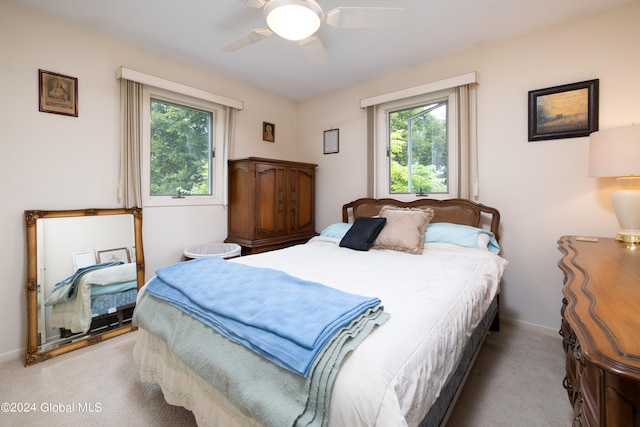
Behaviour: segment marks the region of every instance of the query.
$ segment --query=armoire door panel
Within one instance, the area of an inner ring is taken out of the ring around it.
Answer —
[[[285,234],[285,194],[284,196],[286,182],[285,169],[263,164],[257,164],[256,169],[256,189],[257,195],[256,214],[257,218],[256,225],[256,238],[261,239],[273,237]]]
[[[230,212],[228,219],[228,235],[233,238],[247,240],[252,240],[254,232],[253,228],[254,214],[254,199],[252,193],[253,172],[244,164],[234,164],[229,169],[229,190],[228,194],[230,207],[238,206],[242,206],[242,209],[233,209],[233,213]]]
[[[290,174],[291,182],[291,217],[292,221],[289,227],[289,232],[293,233],[314,230],[314,226],[315,196],[314,192],[315,184],[314,171],[303,169],[292,169]]]

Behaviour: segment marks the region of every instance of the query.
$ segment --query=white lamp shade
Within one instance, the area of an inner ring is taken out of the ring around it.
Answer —
[[[607,177],[640,176],[640,126],[631,126],[595,132],[590,135],[589,176],[596,177]]]
[[[268,27],[274,32],[285,39],[297,41],[305,39],[312,35],[319,29],[323,15],[322,9],[314,0],[272,0],[267,5],[264,10]]]

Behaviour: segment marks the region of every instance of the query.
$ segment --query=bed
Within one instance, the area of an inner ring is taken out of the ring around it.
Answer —
[[[74,274],[57,284],[45,302],[45,306],[51,306],[51,314],[49,320],[49,328],[60,328],[62,338],[78,333],[86,333],[99,331],[112,325],[122,326],[126,319],[131,319],[137,295],[136,263],[109,262],[78,268]]]
[[[139,293],[133,322],[139,327],[134,356],[143,381],[159,384],[168,403],[190,409],[200,426],[324,425],[333,426],[435,426],[444,425],[488,331],[499,327],[499,284],[507,262],[499,256],[499,211],[461,198],[442,201],[424,199],[409,203],[389,199],[366,199],[355,200],[343,206],[343,222],[331,225],[305,244],[221,262],[239,264],[238,268],[271,268],[304,280],[314,281],[344,292],[375,297],[380,301],[383,312],[365,333],[351,335],[360,338],[338,358],[336,370],[323,374],[321,385],[270,362],[258,361],[261,357],[230,340],[198,320],[151,294],[151,280]],[[380,223],[381,216],[385,224],[376,232],[361,234],[361,224]],[[289,418],[285,414],[301,400],[302,414]],[[428,212],[425,228],[416,218],[423,216]],[[269,382],[274,379],[280,386],[274,388]],[[370,247],[358,247],[365,239]],[[316,411],[308,415],[309,405]],[[310,394],[295,394],[302,389]]]

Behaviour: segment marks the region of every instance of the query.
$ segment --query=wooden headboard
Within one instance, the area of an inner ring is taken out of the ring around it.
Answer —
[[[466,199],[449,199],[445,200],[427,199],[421,199],[410,202],[405,202],[388,198],[383,199],[361,198],[344,205],[342,209],[342,218],[343,222],[349,222],[349,219],[355,220],[359,216],[373,216],[378,215],[382,207],[387,205],[401,207],[431,207],[434,211],[434,217],[431,222],[447,222],[478,227],[480,227],[483,221],[488,221],[489,227],[499,242],[499,232],[500,214],[498,210]]]

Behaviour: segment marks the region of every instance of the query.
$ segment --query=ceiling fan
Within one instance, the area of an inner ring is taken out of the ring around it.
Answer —
[[[325,13],[316,0],[236,0],[254,8],[262,8],[267,27],[254,29],[228,44],[222,50],[228,52],[234,52],[260,41],[275,34],[285,39],[297,42],[315,63],[326,63],[326,54],[320,40],[315,34],[323,23],[340,28],[370,28],[386,26],[392,19],[400,14],[404,9],[400,8],[365,7],[337,7]]]

